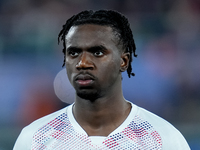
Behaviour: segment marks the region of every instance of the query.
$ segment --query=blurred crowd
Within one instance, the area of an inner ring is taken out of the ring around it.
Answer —
[[[200,125],[200,24],[200,0],[150,0],[152,1],[141,0],[80,0],[0,0],[0,103],[0,132],[5,133],[10,132],[7,137],[0,135],[0,150],[4,150],[9,147],[8,144],[12,147],[21,128],[36,119],[66,106],[67,105],[59,100],[56,96],[54,92],[53,82],[56,75],[62,68],[63,57],[62,52],[62,44],[58,45],[58,41],[57,36],[66,20],[73,15],[83,10],[88,9],[98,10],[99,9],[113,9],[123,13],[127,16],[130,22],[136,44],[138,57],[133,60],[133,72],[137,75],[129,80],[126,73],[123,73],[123,87],[125,98],[163,117],[172,123],[183,132],[192,148],[200,148],[200,130],[198,126]]]

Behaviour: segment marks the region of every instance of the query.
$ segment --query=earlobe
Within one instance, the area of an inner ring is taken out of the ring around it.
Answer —
[[[121,58],[121,64],[120,71],[122,72],[126,71],[129,65],[129,63],[130,53],[122,53]]]

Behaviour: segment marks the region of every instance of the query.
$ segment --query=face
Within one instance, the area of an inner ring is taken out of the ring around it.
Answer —
[[[105,26],[87,24],[85,25],[72,26],[66,36],[66,66],[68,77],[71,83],[74,87],[78,96],[84,99],[93,100],[105,96],[110,92],[114,89],[118,82],[121,82],[121,72],[126,70],[128,62],[128,54],[123,53],[119,44],[117,37],[115,36],[111,27]]]

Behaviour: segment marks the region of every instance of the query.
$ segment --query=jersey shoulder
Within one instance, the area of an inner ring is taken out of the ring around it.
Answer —
[[[143,108],[139,107],[138,106],[138,110],[137,115],[147,122],[152,125],[152,126],[158,133],[161,137],[163,146],[163,150],[169,150],[167,149],[176,150],[190,150],[189,146],[187,142],[183,136],[178,129],[177,129],[170,123],[166,120],[151,112]]]
[[[34,121],[30,124],[22,129],[22,130],[16,141],[15,146],[14,144],[14,149],[12,150],[17,150],[21,149],[26,150],[31,149],[30,147],[32,142],[33,136],[35,133],[36,132],[41,128],[52,121],[53,120],[59,116],[63,114],[66,114],[67,112],[67,110],[69,106],[66,107],[55,112],[40,118]],[[25,141],[27,142],[24,142]]]
[[[25,127],[25,129],[27,129],[31,131],[33,130],[34,131],[40,128],[44,125],[48,123],[52,120],[61,115],[62,114],[67,113],[67,110],[69,106],[66,107],[61,109],[57,111],[45,116],[38,119],[32,122],[32,123]]]

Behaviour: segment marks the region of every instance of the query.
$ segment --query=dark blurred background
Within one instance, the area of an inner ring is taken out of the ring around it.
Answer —
[[[123,87],[125,98],[140,106],[149,110],[166,119],[182,132],[189,144],[192,150],[200,150],[200,0],[153,0],[149,1],[143,0],[43,0],[0,0],[0,150],[9,150],[13,148],[14,143],[22,128],[36,119],[66,106],[67,105],[59,100],[54,93],[53,82],[56,75],[62,68],[63,56],[62,51],[62,45],[57,44],[57,36],[66,20],[74,14],[86,9],[112,9],[120,11],[128,17],[132,28],[137,48],[138,58],[133,59],[133,72],[137,75],[129,79],[126,73],[123,74]]]

